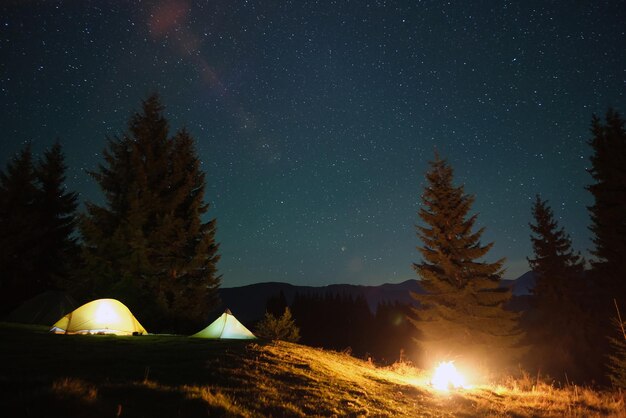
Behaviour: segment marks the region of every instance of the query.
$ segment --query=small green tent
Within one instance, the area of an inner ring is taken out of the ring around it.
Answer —
[[[234,317],[228,308],[224,313],[212,323],[204,329],[193,335],[190,337],[213,339],[254,339],[256,338],[252,332],[251,332]]]

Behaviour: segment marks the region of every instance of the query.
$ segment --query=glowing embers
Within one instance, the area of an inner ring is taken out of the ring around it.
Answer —
[[[441,362],[436,368],[434,372],[430,383],[435,389],[447,392],[452,389],[469,389],[470,387],[466,382],[464,377],[456,368],[452,360],[447,362]]]

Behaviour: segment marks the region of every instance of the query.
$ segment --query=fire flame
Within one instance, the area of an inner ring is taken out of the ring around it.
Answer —
[[[451,389],[462,388],[466,389],[470,387],[466,384],[465,379],[454,366],[453,361],[446,362],[441,362],[435,370],[430,384],[436,389],[443,391],[448,391]]]

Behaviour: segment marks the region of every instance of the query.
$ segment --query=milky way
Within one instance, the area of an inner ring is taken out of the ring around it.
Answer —
[[[415,228],[427,164],[435,148],[454,166],[457,182],[477,197],[472,211],[480,213],[477,224],[486,228],[482,243],[496,241],[488,259],[507,257],[507,279],[516,277],[528,269],[530,206],[536,192],[549,201],[559,221],[571,235],[575,247],[585,253],[591,248],[588,228],[589,182],[589,125],[592,113],[604,114],[610,105],[625,113],[626,12],[622,2],[518,1],[216,1],[11,1],[0,5],[0,167],[29,140],[38,155],[59,137],[69,164],[67,187],[80,193],[82,200],[102,202],[96,183],[84,172],[97,169],[107,136],[122,135],[131,114],[152,91],[161,94],[173,130],[186,126],[194,137],[207,179],[207,200],[211,202],[210,216],[217,217],[224,287],[271,280],[316,285],[335,283],[376,284],[417,278],[410,265],[419,260]]]

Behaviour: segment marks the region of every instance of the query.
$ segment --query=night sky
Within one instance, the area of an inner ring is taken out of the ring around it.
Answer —
[[[480,214],[476,225],[486,227],[482,243],[496,241],[488,259],[507,257],[505,278],[515,278],[528,270],[530,207],[536,192],[548,199],[558,219],[573,238],[574,247],[586,254],[591,247],[587,206],[593,201],[584,187],[589,184],[589,126],[592,113],[604,115],[609,106],[626,113],[626,7],[623,1],[269,1],[48,1],[4,0],[0,6],[0,168],[30,140],[37,156],[59,137],[69,165],[67,187],[80,193],[81,201],[103,201],[96,183],[85,173],[100,164],[106,137],[123,134],[132,113],[152,91],[161,95],[172,130],[186,126],[194,137],[207,179],[206,197],[212,206],[209,215],[217,218],[221,260],[218,266],[226,287],[272,280],[304,285],[346,283],[374,285],[417,278],[410,263],[419,261],[415,228],[427,164],[436,148],[455,168],[456,181],[477,197],[472,211]]]

